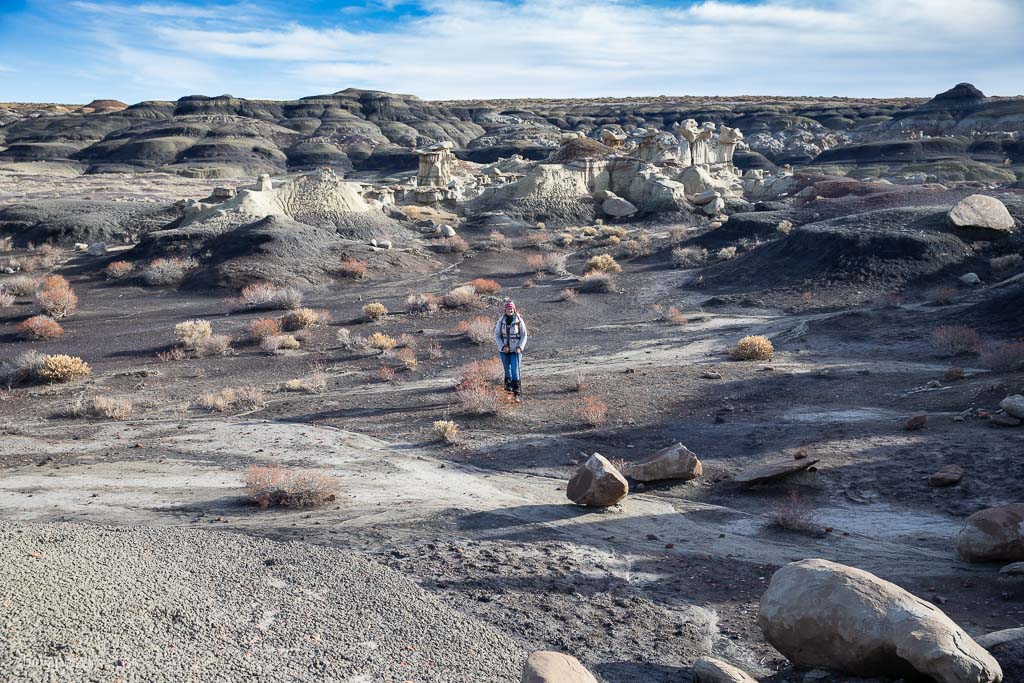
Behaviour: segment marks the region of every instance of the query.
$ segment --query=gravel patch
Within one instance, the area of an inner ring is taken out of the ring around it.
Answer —
[[[526,654],[521,645],[497,630],[452,610],[393,570],[345,551],[299,543],[278,543],[227,533],[175,528],[113,528],[66,524],[20,524],[0,522],[0,666],[6,681],[225,681],[230,680],[475,682],[517,680]]]

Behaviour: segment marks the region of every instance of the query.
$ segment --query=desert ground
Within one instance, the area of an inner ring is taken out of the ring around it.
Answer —
[[[815,557],[869,573],[944,612],[968,641],[1024,625],[1023,542],[1014,517],[991,552],[964,552],[968,516],[1024,502],[1024,430],[1011,397],[1024,393],[1024,209],[1019,132],[984,127],[1020,100],[982,99],[961,88],[945,99],[828,103],[852,124],[810,122],[805,133],[700,166],[655,149],[636,124],[599,123],[604,119],[700,112],[706,101],[426,103],[415,148],[361,154],[347,130],[344,155],[296,164],[235,154],[150,163],[156,124],[110,125],[131,108],[8,108],[0,148],[0,288],[9,298],[0,308],[0,539],[0,671],[10,680],[583,681],[587,678],[525,678],[530,652],[551,651],[573,656],[599,681],[1024,681],[1020,636],[989,648],[999,665],[949,673],[957,648],[941,650],[927,670],[890,633],[877,648],[898,664],[809,663],[765,622],[765,595],[779,569]],[[520,403],[502,391],[492,330],[509,298],[528,325]],[[304,502],[261,499],[246,482],[253,470],[312,474],[323,491]],[[566,495],[597,452],[609,482],[628,481],[627,496],[580,506]],[[639,481],[637,463],[678,443],[700,458],[697,473]],[[58,140],[30,138],[44,128],[104,132],[92,147],[52,151]],[[298,123],[235,117],[289,151],[306,144],[275,128]],[[200,121],[192,99],[163,128],[226,127],[222,114]],[[751,677],[713,678],[696,663],[710,656]],[[44,363],[60,354],[80,358],[89,369],[62,375]],[[992,202],[962,222],[957,209],[980,195]],[[755,336],[771,348],[744,358],[736,345]],[[809,615],[800,630],[827,629],[838,618]],[[931,120],[924,136],[889,122]],[[835,120],[820,102],[786,101]],[[764,101],[718,103],[741,112]],[[492,112],[462,120],[459,107]]]

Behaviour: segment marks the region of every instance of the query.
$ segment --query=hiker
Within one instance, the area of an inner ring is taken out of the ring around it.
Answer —
[[[504,312],[497,322],[494,333],[494,338],[498,348],[504,371],[504,387],[506,391],[511,392],[517,402],[521,400],[521,387],[520,370],[522,353],[526,346],[528,334],[525,323],[517,312],[515,303],[509,299],[504,305]]]

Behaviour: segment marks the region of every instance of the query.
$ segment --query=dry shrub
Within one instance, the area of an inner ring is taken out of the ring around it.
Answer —
[[[820,525],[817,521],[812,508],[794,491],[790,491],[788,495],[774,504],[768,515],[769,527],[786,531],[802,533],[815,533],[820,529]]]
[[[340,347],[345,350],[351,351],[363,349],[367,348],[369,343],[367,339],[359,335],[352,335],[351,331],[347,328],[339,328],[336,333],[336,339]]]
[[[175,346],[165,351],[159,352],[156,354],[158,359],[162,362],[174,362],[186,360],[188,356],[185,350],[178,346]]]
[[[671,226],[668,231],[668,240],[670,244],[677,244],[685,240],[688,235],[688,230],[686,226]]]
[[[684,314],[675,306],[669,306],[664,315],[664,320],[675,325],[683,325],[688,323],[688,321]]]
[[[398,343],[394,337],[380,332],[375,332],[370,337],[367,344],[372,348],[380,351],[383,353],[396,347]]]
[[[319,367],[315,367],[310,375],[305,378],[289,380],[282,385],[282,389],[289,392],[299,392],[315,394],[322,393],[326,388],[327,383],[323,370]]]
[[[485,295],[494,294],[501,290],[502,286],[494,280],[483,278],[476,278],[468,283],[468,285],[473,287],[477,294]]]
[[[113,261],[106,266],[104,273],[107,279],[112,280],[121,279],[127,277],[133,273],[135,269],[135,264],[125,261]]]
[[[457,387],[457,396],[464,410],[469,413],[479,415],[494,415],[503,416],[508,414],[512,409],[514,402],[511,396],[501,388],[490,385],[482,381],[464,382]]]
[[[509,249],[508,240],[504,234],[497,230],[493,230],[488,234],[489,242],[488,247],[496,251],[505,251]]]
[[[377,373],[378,379],[384,382],[391,382],[397,380],[397,375],[394,369],[382,363],[379,367]]]
[[[443,238],[435,242],[434,246],[437,251],[441,253],[464,253],[469,251],[470,247],[467,241],[459,235]]]
[[[443,350],[439,341],[435,340],[431,340],[426,347],[426,352],[429,359],[436,360],[442,358],[444,354]]]
[[[294,331],[307,329],[315,326],[327,324],[330,320],[329,312],[322,310],[316,310],[308,308],[297,308],[290,311],[280,318],[281,327],[287,331]]]
[[[621,266],[617,263],[612,255],[608,254],[598,254],[588,260],[584,268],[584,273],[596,272],[611,273],[618,273],[622,271]]]
[[[410,333],[402,333],[398,339],[400,345],[407,348],[416,349],[419,344],[420,339]]]
[[[313,507],[336,499],[337,482],[333,477],[322,472],[313,470],[287,469],[277,466],[252,466],[245,472],[244,481],[246,495],[261,508],[265,509],[272,506],[299,508]]]
[[[231,340],[229,336],[221,334],[212,334],[209,336],[199,341],[195,349],[200,356],[227,355],[231,350]]]
[[[930,345],[939,356],[958,356],[975,354],[981,349],[982,341],[978,333],[972,328],[961,325],[953,325],[949,326],[941,326],[935,329],[930,340]]]
[[[876,301],[876,305],[881,308],[890,309],[898,308],[902,303],[902,296],[899,292],[891,291],[882,294]]]
[[[600,271],[592,271],[580,278],[577,289],[581,292],[586,293],[609,293],[614,291],[614,281],[612,277],[609,273]]]
[[[275,319],[271,318],[263,318],[250,321],[248,328],[248,333],[250,338],[257,341],[273,336],[279,335],[281,331],[280,323]]]
[[[34,257],[43,269],[50,269],[54,267],[64,259],[60,249],[52,244],[43,244],[35,252]]]
[[[186,350],[195,350],[199,348],[200,344],[212,336],[212,328],[209,321],[197,319],[193,319],[179,323],[175,326],[175,336],[178,341]]]
[[[173,258],[158,258],[153,260],[142,269],[142,278],[145,284],[152,286],[177,286],[185,277],[188,272],[197,268],[199,264],[196,260],[189,258],[171,257]]]
[[[651,242],[649,236],[645,233],[641,233],[637,238],[625,241],[619,246],[618,253],[621,257],[628,258],[635,258],[651,254]]]
[[[385,305],[379,302],[372,302],[362,306],[362,312],[366,320],[371,321],[378,321],[383,319],[387,316],[389,311]]]
[[[733,246],[721,248],[716,254],[716,259],[720,261],[730,260],[734,258],[737,254],[737,247]]]
[[[212,412],[224,412],[233,405],[236,399],[235,389],[227,387],[217,392],[208,392],[200,395],[196,403],[201,407]]]
[[[671,255],[671,261],[674,267],[686,269],[699,267],[705,264],[708,258],[708,253],[706,249],[698,247],[680,247],[672,250]]]
[[[482,316],[477,316],[468,321],[461,321],[457,327],[457,332],[464,335],[472,342],[479,345],[482,345],[493,339],[493,334],[494,326],[489,318]]]
[[[984,348],[979,358],[979,364],[988,369],[1000,372],[1009,372],[1024,369],[1024,342],[1006,342],[998,344],[993,344]]]
[[[39,288],[40,284],[39,278],[25,275],[21,275],[6,280],[3,285],[4,290],[18,296],[27,296],[31,295]]]
[[[244,386],[235,388],[235,404],[238,406],[248,410],[256,410],[265,407],[267,404],[264,391],[260,388],[255,386]]]
[[[268,353],[275,354],[281,353],[286,350],[295,350],[300,348],[300,342],[292,335],[282,334],[265,337],[260,343],[260,349]]]
[[[599,231],[597,227],[593,226],[587,226],[582,229],[582,234],[588,237],[592,237],[597,235]]]
[[[580,403],[574,411],[574,415],[577,419],[591,427],[600,427],[606,424],[608,407],[606,402],[601,398],[597,396],[590,395],[582,398]]]
[[[37,371],[38,378],[48,382],[59,383],[67,382],[86,377],[91,374],[91,368],[82,358],[61,354],[55,355],[48,355],[43,358],[42,364]]]
[[[575,240],[574,241],[574,237],[571,233],[565,232],[559,235],[555,238],[554,243],[559,246],[565,248],[571,246]]]
[[[610,246],[616,246],[620,244],[621,238],[615,235],[611,235],[606,238],[605,243]]]
[[[281,287],[264,282],[250,284],[244,287],[235,301],[246,308],[251,309],[264,309],[268,310],[283,309],[292,309],[297,307],[301,304],[302,292],[292,287]]]
[[[0,289],[0,308],[10,307],[14,305],[16,301],[16,297],[14,294],[3,289]]]
[[[619,226],[603,225],[600,229],[600,235],[606,238],[615,237],[621,240],[621,239],[625,238],[628,232],[624,227]]]
[[[544,272],[554,275],[566,274],[566,262],[567,258],[565,254],[557,253],[550,253],[542,255],[542,268]]]
[[[64,330],[60,324],[48,316],[38,315],[29,318],[17,325],[16,329],[21,337],[28,339],[33,340],[50,340],[59,338],[64,334]]]
[[[45,279],[41,288],[37,293],[36,300],[38,304],[46,314],[55,319],[59,319],[72,314],[77,308],[78,299],[73,290],[66,279],[58,275],[52,275]]]
[[[926,293],[926,297],[929,302],[935,305],[947,305],[951,303],[958,294],[958,289],[946,286],[939,286],[931,289]]]
[[[480,301],[475,289],[469,285],[464,285],[451,290],[443,296],[442,301],[445,308],[456,309],[461,309],[475,307],[479,305]]]
[[[128,419],[134,411],[134,405],[131,400],[98,396],[87,400],[82,398],[79,399],[64,411],[65,417],[120,420]]]
[[[504,376],[504,372],[501,362],[496,358],[489,358],[491,359],[474,361],[462,367],[458,375],[459,379],[456,387],[467,386],[476,383],[485,383],[496,381],[500,379]]]
[[[572,303],[577,303],[579,299],[579,293],[577,289],[573,288],[565,288],[560,291],[560,299],[567,302]]]
[[[1008,254],[1003,256],[993,257],[989,260],[989,265],[993,273],[999,275],[1006,274],[1020,266],[1024,261],[1024,257],[1020,254]]]
[[[40,379],[40,370],[44,367],[46,356],[38,351],[30,350],[18,354],[12,361],[0,363],[0,381],[7,386]]]
[[[0,237],[0,250],[5,252],[13,250],[13,237],[9,235],[4,235],[6,236]]]
[[[441,298],[435,294],[427,293],[417,293],[413,294],[409,294],[406,300],[407,310],[410,314],[430,314],[434,313],[440,308],[441,302]]]
[[[577,370],[574,375],[573,379],[572,390],[576,392],[582,392],[587,385],[585,375],[581,371]]]
[[[547,233],[541,232],[536,232],[528,235],[526,239],[528,247],[539,248],[549,247],[550,237]]]
[[[757,335],[744,337],[731,349],[730,354],[733,359],[742,361],[751,360],[771,360],[774,353],[774,349],[770,340],[763,336]]]
[[[340,274],[344,277],[354,279],[362,279],[366,277],[368,265],[368,262],[359,260],[355,258],[347,258],[340,263],[339,270]]]
[[[459,440],[459,427],[454,421],[448,420],[438,420],[433,423],[433,430],[436,436],[447,444],[456,444]]]
[[[544,255],[534,254],[527,256],[526,261],[527,269],[532,272],[541,273],[544,271]]]
[[[408,348],[404,348],[395,353],[395,357],[402,363],[406,370],[410,371],[415,370],[418,366],[419,362],[414,349]]]

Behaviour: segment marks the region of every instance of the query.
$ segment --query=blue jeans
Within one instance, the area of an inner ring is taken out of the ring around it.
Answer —
[[[499,352],[504,371],[505,378],[514,381],[519,381],[520,377],[521,353],[509,352]]]

